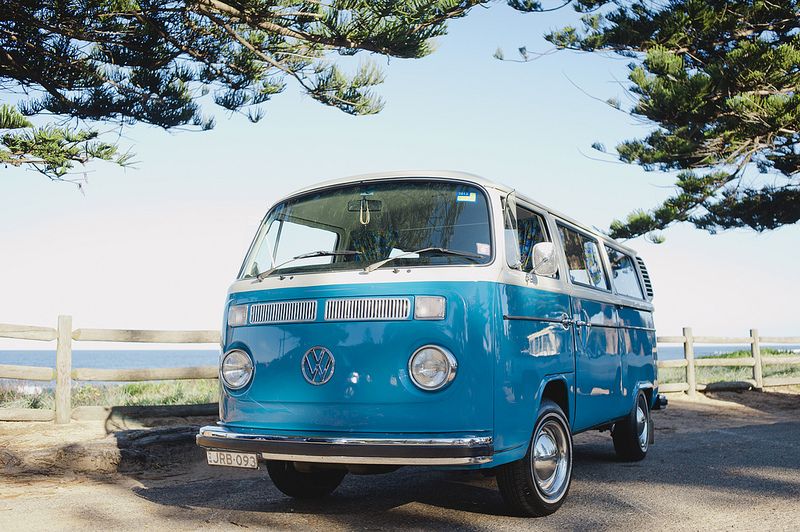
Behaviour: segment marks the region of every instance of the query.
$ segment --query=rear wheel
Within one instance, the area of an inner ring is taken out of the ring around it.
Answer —
[[[527,454],[523,459],[501,466],[497,474],[498,485],[503,498],[515,513],[526,516],[544,516],[555,512],[561,505],[566,497],[571,482],[572,460],[572,437],[566,416],[557,404],[546,399],[542,403]]]
[[[626,461],[639,461],[644,459],[647,453],[652,435],[652,425],[647,398],[643,391],[639,391],[636,402],[632,411],[625,419],[617,422],[612,429],[612,434],[615,451],[619,458]]]
[[[303,498],[307,499],[323,497],[333,492],[341,483],[348,471],[341,470],[298,471],[293,462],[277,461],[268,461],[267,466],[268,474],[277,488],[286,495],[296,498]]]

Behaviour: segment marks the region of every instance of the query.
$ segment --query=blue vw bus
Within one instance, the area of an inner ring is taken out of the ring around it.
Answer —
[[[650,411],[665,404],[658,391],[651,283],[644,264],[634,251],[506,187],[469,174],[443,172],[367,174],[306,188],[276,203],[266,215],[227,298],[222,339],[220,422],[200,429],[196,442],[207,450],[208,464],[258,469],[262,462],[277,488],[291,497],[321,497],[334,491],[347,473],[383,473],[402,466],[432,466],[461,469],[488,469],[495,473],[502,496],[517,514],[539,516],[552,513],[563,503],[570,485],[573,459],[572,435],[591,429],[610,430],[617,455],[626,460],[643,460],[654,437]]]

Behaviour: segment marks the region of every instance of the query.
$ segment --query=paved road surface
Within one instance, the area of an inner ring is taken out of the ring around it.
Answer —
[[[743,393],[718,395],[717,399],[694,403],[673,401],[667,412],[655,412],[656,444],[644,462],[632,464],[616,462],[609,435],[596,433],[576,436],[574,478],[567,502],[555,515],[540,519],[508,517],[493,479],[478,474],[410,469],[379,476],[348,476],[334,495],[322,501],[306,502],[286,498],[272,486],[265,473],[212,468],[193,459],[178,466],[129,474],[99,475],[72,474],[0,476],[0,530],[87,528],[120,529],[274,528],[279,529],[373,529],[552,530],[574,529],[797,530],[800,526],[800,395]],[[194,453],[189,447],[179,452]]]

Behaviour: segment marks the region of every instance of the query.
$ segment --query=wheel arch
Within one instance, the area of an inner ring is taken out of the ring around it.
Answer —
[[[649,408],[652,409],[655,399],[656,399],[655,388],[652,382],[648,381],[642,381],[637,383],[633,390],[634,398],[641,390],[645,395]]]
[[[550,400],[557,404],[562,409],[571,427],[573,422],[573,402],[571,399],[571,385],[565,375],[552,375],[542,380],[538,393],[538,398],[534,420],[538,413],[544,400]]]

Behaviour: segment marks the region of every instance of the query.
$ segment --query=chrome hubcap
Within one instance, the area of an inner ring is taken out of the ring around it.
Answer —
[[[649,421],[644,407],[640,402],[637,406],[636,417],[638,437],[640,449],[643,451],[647,450],[649,442]]]
[[[564,493],[568,484],[571,458],[568,437],[562,424],[555,420],[550,419],[541,424],[534,438],[532,453],[532,474],[538,488],[544,499],[549,502],[557,501]]]

